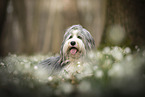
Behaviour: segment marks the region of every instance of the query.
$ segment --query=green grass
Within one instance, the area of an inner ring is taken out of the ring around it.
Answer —
[[[106,47],[102,50],[89,53],[83,65],[78,62],[78,64],[76,64],[76,71],[70,74],[69,71],[64,71],[63,73],[53,76],[48,76],[48,74],[42,70],[37,66],[39,62],[49,57],[50,57],[50,55],[46,56],[41,55],[27,56],[19,56],[12,54],[11,54],[4,58],[0,60],[0,95],[7,96],[15,97],[19,96],[24,97],[28,96],[35,97],[39,97],[62,96],[62,97],[69,96],[73,96],[86,97],[95,96],[99,97],[104,96],[104,97],[113,96],[131,96],[142,95],[143,91],[145,88],[145,78],[144,80],[145,71],[144,73],[145,67],[145,51],[142,51],[138,52],[139,50],[135,52],[131,51],[132,50],[128,47],[124,48],[116,47]]]

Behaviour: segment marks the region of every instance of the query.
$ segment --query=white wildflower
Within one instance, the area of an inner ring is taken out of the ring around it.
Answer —
[[[94,71],[98,69],[98,66],[94,66],[93,71],[94,69]]]
[[[131,53],[131,49],[128,47],[127,46],[124,50],[125,53],[127,54]]]
[[[84,65],[84,70],[83,74],[86,76],[88,76],[92,74],[93,72],[92,67],[91,69],[91,65],[87,64]]]
[[[96,77],[98,78],[102,78],[103,76],[103,71],[101,70],[97,70],[95,74]]]
[[[138,48],[137,51],[138,53],[140,50],[140,48]]]
[[[30,61],[29,63],[27,63],[23,66],[27,69],[30,68]]]
[[[136,44],[135,49],[138,49],[138,45],[137,46]]]
[[[113,57],[117,60],[122,60],[123,59],[123,55],[121,49],[117,47],[114,47],[112,51],[111,52]]]
[[[25,62],[25,63],[29,61],[25,59],[22,61]]]
[[[48,78],[49,81],[52,81],[53,79],[52,75],[51,77],[50,75]]]
[[[81,65],[77,65],[77,67],[81,67]]]
[[[104,55],[105,54],[109,54],[110,52],[110,47],[105,47],[103,50]]]
[[[38,61],[38,59],[34,57],[33,59],[34,61]]]
[[[91,84],[87,81],[82,81],[78,86],[79,91],[84,93],[85,92],[89,92],[89,91],[91,88]]]
[[[61,84],[60,83],[60,88],[65,94],[69,94],[73,91],[73,87],[70,83],[66,82]]]
[[[4,63],[2,61],[0,64],[2,66],[4,66]]]
[[[110,59],[106,59],[105,63],[108,65],[113,63],[114,62]]]
[[[35,65],[34,68],[36,71],[38,68],[38,66]]]
[[[95,56],[94,52],[90,51],[92,52],[89,52],[88,57],[92,59],[96,57]]]
[[[108,75],[111,76],[118,77],[122,77],[124,72],[123,70],[123,66],[122,68],[121,64],[114,64],[112,68],[109,70]]]
[[[134,58],[130,55],[128,55],[124,58],[128,61],[130,61]]]
[[[95,59],[101,59],[103,56],[104,55],[100,52],[97,52],[97,58]]]
[[[34,73],[34,77],[37,78],[40,82],[44,82],[48,81],[48,73],[44,70],[39,69],[35,72]]]
[[[80,62],[78,60],[77,64],[80,65]]]

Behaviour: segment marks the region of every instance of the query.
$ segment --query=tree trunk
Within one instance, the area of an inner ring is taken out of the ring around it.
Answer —
[[[107,7],[107,12],[106,17],[107,17],[106,21],[105,34],[104,33],[102,43],[106,45],[115,45],[113,44],[108,42],[107,37],[108,34],[106,33],[109,31],[107,31],[110,26],[113,26],[118,25],[124,29],[125,31],[126,38],[124,40],[120,45],[123,46],[129,46],[133,47],[137,45],[140,46],[144,46],[145,40],[145,28],[144,30],[145,24],[145,12],[144,14],[145,8],[145,1],[143,0],[134,0],[136,1],[128,0],[108,0]]]
[[[2,44],[3,40],[2,34],[4,33],[2,33],[4,25],[4,23],[6,19],[6,14],[8,2],[10,0],[0,0],[0,55],[2,55],[4,50],[3,49],[3,42]]]
[[[90,31],[94,38],[96,43],[96,47],[98,47],[100,43],[105,23],[106,4],[106,0],[84,0],[72,0],[12,0],[9,6],[13,9],[11,13],[10,12],[7,18],[7,22],[5,25],[5,31],[6,35],[3,35],[3,44],[4,44],[3,48],[6,52],[19,53],[31,54],[36,53],[43,53],[45,54],[49,52],[58,53],[60,49],[62,40],[64,34],[66,29],[72,25],[76,24],[80,24],[88,30]],[[9,26],[7,31],[7,25]]]

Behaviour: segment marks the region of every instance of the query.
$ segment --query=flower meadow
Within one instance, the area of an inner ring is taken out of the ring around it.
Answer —
[[[93,51],[88,53],[88,55],[85,59],[82,65],[79,61],[75,66],[74,70],[70,74],[70,72],[65,70],[57,75],[48,75],[45,71],[38,67],[39,62],[52,56],[52,55],[37,55],[29,56],[10,54],[6,57],[0,59],[0,93],[1,97],[10,97],[8,96],[15,97],[69,97],[73,96],[82,97],[111,97],[115,96],[116,97],[120,96],[125,97],[123,96],[132,97],[140,97],[144,95],[145,85],[145,51],[137,47],[135,51],[132,50],[128,47],[123,48],[117,46],[113,47],[106,47],[101,50]],[[53,55],[54,56],[58,55]]]

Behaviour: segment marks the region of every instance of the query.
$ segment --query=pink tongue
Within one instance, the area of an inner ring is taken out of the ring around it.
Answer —
[[[75,55],[77,51],[77,49],[74,49],[74,48],[70,50],[70,53],[73,55]]]

